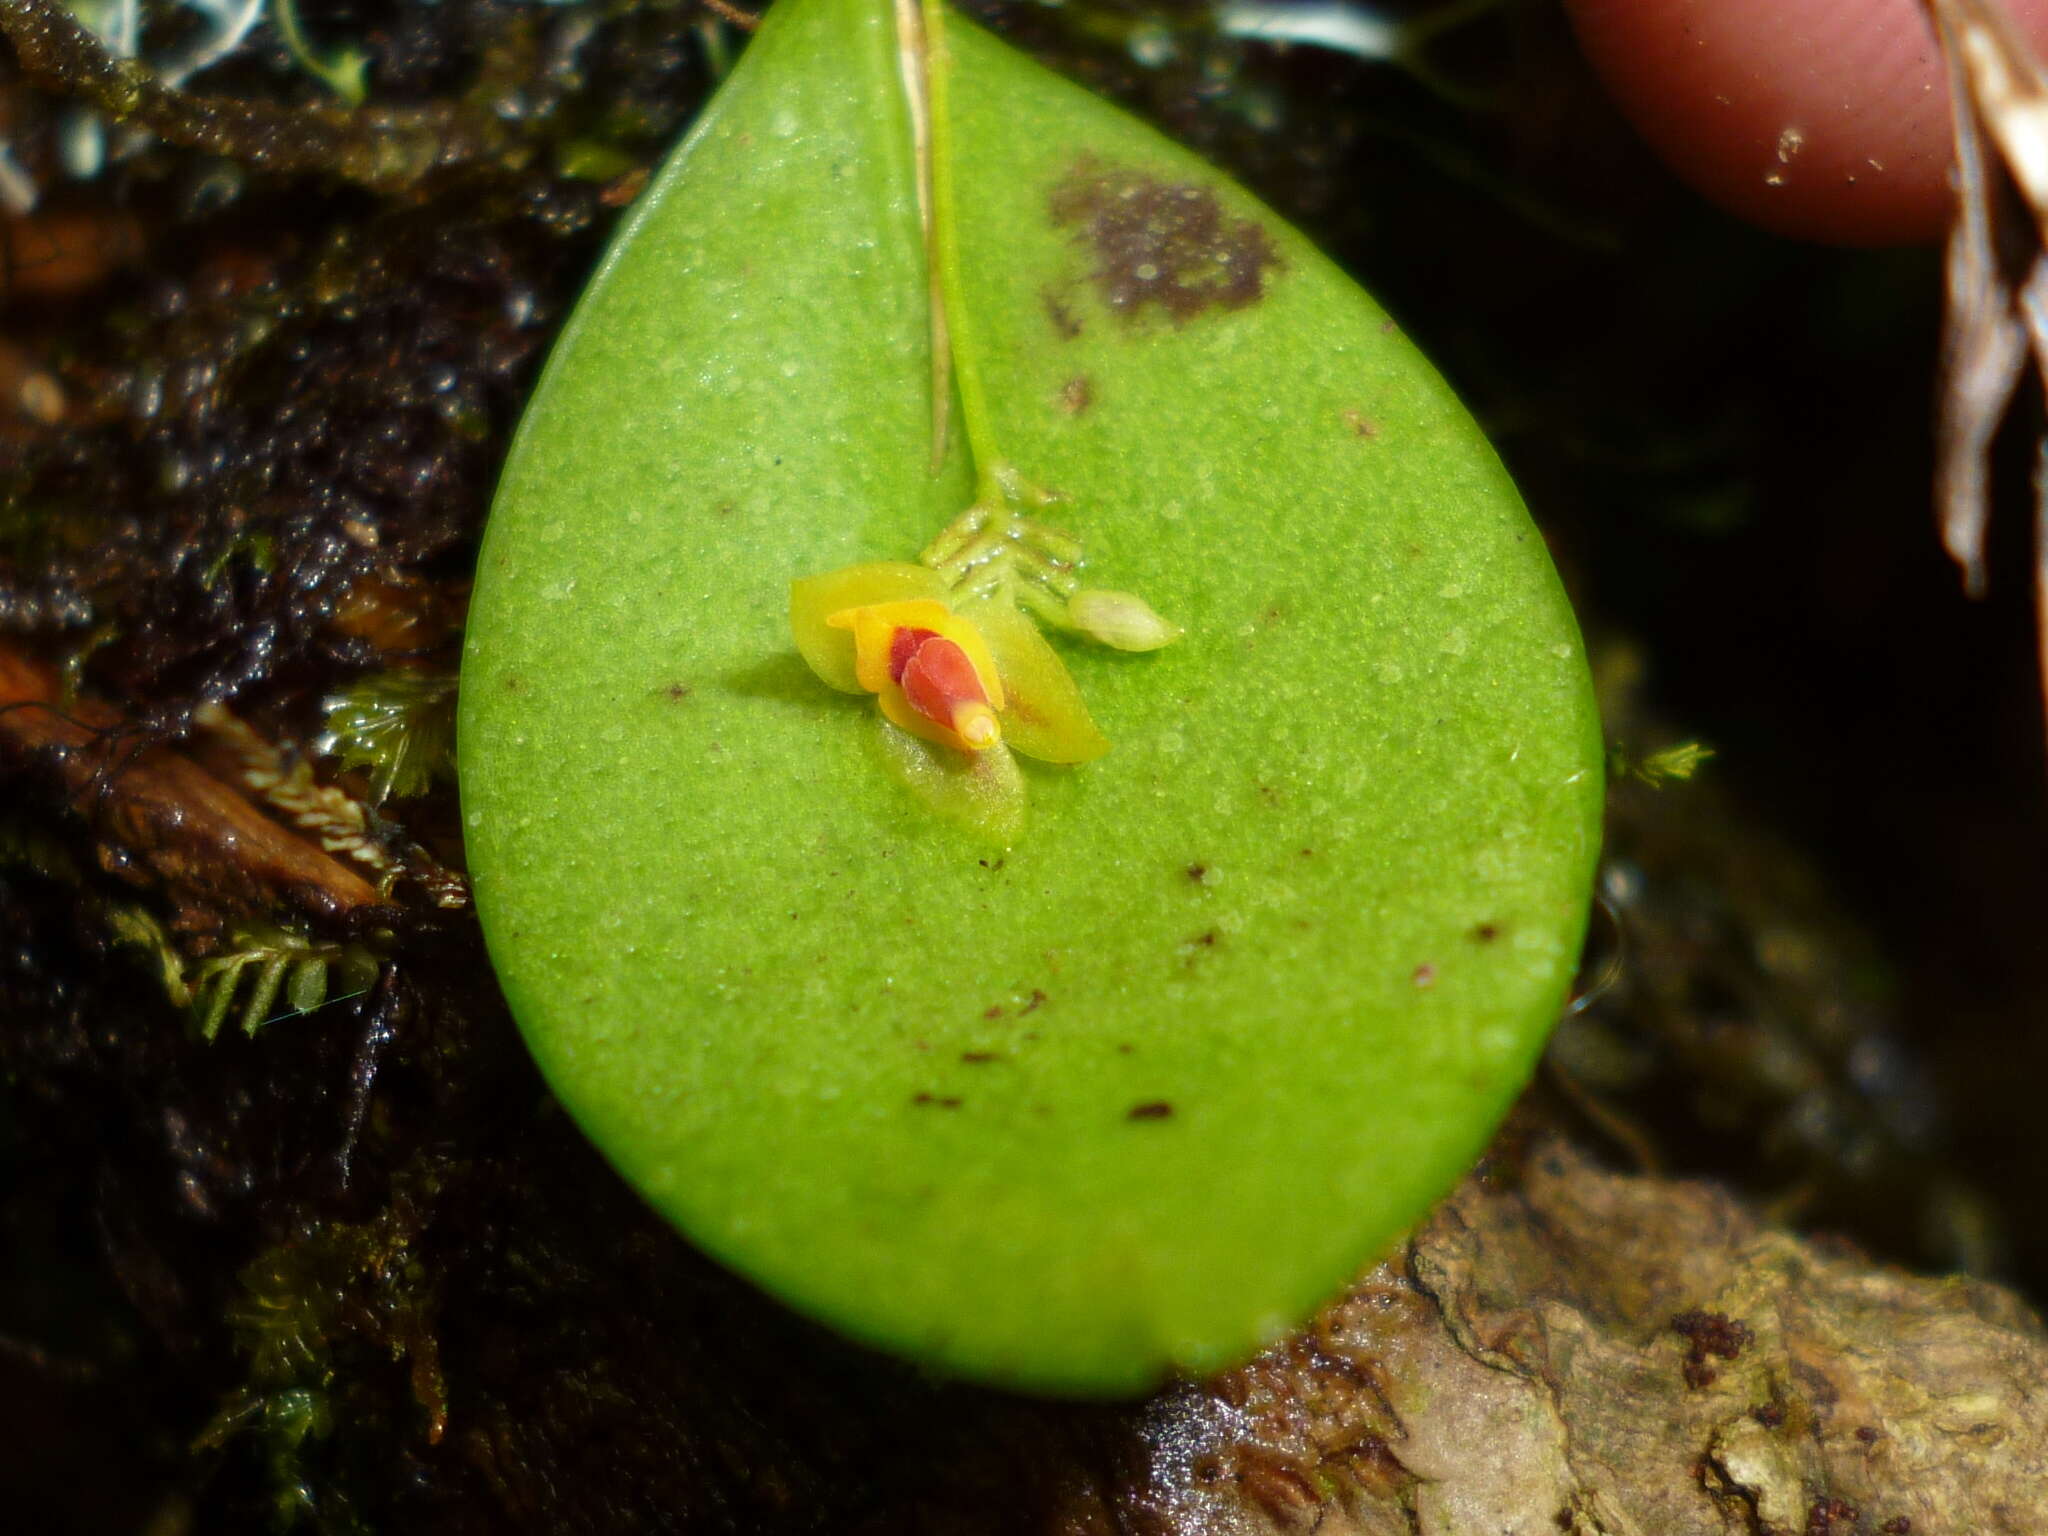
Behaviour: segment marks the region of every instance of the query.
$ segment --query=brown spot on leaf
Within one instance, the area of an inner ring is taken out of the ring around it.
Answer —
[[[680,703],[688,699],[693,691],[691,686],[678,681],[669,683],[664,690],[665,697],[671,702]]]
[[[1035,988],[1031,991],[1028,1001],[1018,1010],[1020,1016],[1031,1013],[1048,1001],[1048,995],[1041,989]]]
[[[1000,1005],[992,1005],[984,1010],[983,1017],[988,1020],[995,1020],[1004,1017],[1005,1009]]]
[[[1361,410],[1354,408],[1343,411],[1343,420],[1355,436],[1361,439],[1375,438],[1378,433],[1378,425]]]
[[[997,1053],[990,1051],[969,1051],[960,1053],[960,1061],[965,1064],[976,1065],[993,1063],[1000,1059]]]
[[[1078,416],[1088,410],[1093,403],[1094,396],[1092,383],[1086,375],[1076,375],[1066,382],[1059,395],[1060,408],[1070,415]]]
[[[936,1096],[927,1092],[920,1092],[912,1096],[911,1102],[915,1105],[923,1107],[933,1107],[945,1109],[957,1109],[963,1101],[957,1096]]]
[[[1272,239],[1255,220],[1231,218],[1210,188],[1196,183],[1165,183],[1132,168],[1111,166],[1085,155],[1050,193],[1048,211],[1053,226],[1069,230],[1094,261],[1089,277],[1104,305],[1132,320],[1148,305],[1158,306],[1179,326],[1208,309],[1240,310],[1263,298],[1269,271],[1279,270],[1283,261]]]
[[[1432,964],[1424,963],[1416,966],[1412,976],[1413,984],[1419,988],[1427,988],[1433,986],[1437,978],[1436,968]]]
[[[1129,1120],[1156,1120],[1170,1118],[1174,1112],[1171,1104],[1165,1101],[1148,1101],[1134,1106],[1126,1113]]]
[[[1063,340],[1077,339],[1083,332],[1083,325],[1067,303],[1061,292],[1049,287],[1042,291],[1042,299],[1048,320],[1056,334]]]

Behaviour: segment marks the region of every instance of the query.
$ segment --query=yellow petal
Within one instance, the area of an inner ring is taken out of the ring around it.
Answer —
[[[796,646],[810,668],[828,685],[852,694],[871,690],[863,686],[856,673],[854,636],[848,630],[831,628],[827,617],[842,610],[895,601],[943,598],[948,588],[945,579],[927,567],[907,562],[870,562],[795,581],[791,587],[791,625]]]
[[[991,705],[1000,711],[1005,703],[1003,684],[989,645],[974,624],[936,600],[919,599],[866,605],[827,614],[825,622],[830,628],[851,631],[855,641],[855,674],[861,688],[880,694],[897,684],[890,674],[890,654],[897,628],[927,629],[957,644],[973,666]]]
[[[890,666],[893,643],[898,630],[904,628],[934,630],[952,617],[949,608],[934,598],[854,606],[828,615],[825,623],[833,628],[850,630],[855,640],[855,673],[863,689],[880,694],[895,685]]]
[[[997,595],[962,605],[956,616],[971,623],[985,638],[1008,697],[1001,714],[1004,740],[1018,752],[1048,762],[1075,763],[1092,760],[1108,752],[1110,744],[1094,723],[1067,668],[1034,623],[1007,596]]]

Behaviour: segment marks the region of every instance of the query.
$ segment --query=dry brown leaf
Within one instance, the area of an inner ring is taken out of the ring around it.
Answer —
[[[1950,72],[1959,207],[1947,250],[1947,308],[1941,364],[1936,500],[1944,544],[1962,569],[1971,596],[1985,588],[1984,546],[1989,512],[1989,453],[2029,358],[2048,382],[2048,73],[1998,0],[1927,0]],[[2043,437],[2036,477],[2036,597],[2045,691],[2048,687],[2048,437]]]

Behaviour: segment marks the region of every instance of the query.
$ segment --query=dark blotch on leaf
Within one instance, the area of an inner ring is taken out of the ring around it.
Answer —
[[[1242,309],[1263,298],[1267,272],[1282,266],[1279,251],[1263,228],[1254,220],[1229,218],[1211,189],[1194,183],[1162,183],[1134,170],[1109,166],[1085,156],[1051,192],[1047,209],[1054,227],[1069,229],[1095,259],[1090,278],[1103,302],[1112,310],[1134,318],[1147,303],[1163,309],[1178,326],[1209,308]],[[1059,300],[1050,294],[1046,300],[1058,326]]]
[[[1127,1118],[1135,1121],[1144,1120],[1156,1120],[1170,1118],[1174,1112],[1170,1103],[1163,1101],[1151,1101],[1136,1105],[1128,1111]]]

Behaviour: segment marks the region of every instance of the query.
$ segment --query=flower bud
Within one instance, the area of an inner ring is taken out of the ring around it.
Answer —
[[[1143,599],[1128,592],[1085,588],[1072,593],[1067,604],[1067,616],[1076,629],[1099,642],[1121,650],[1139,652],[1157,650],[1181,638],[1185,630],[1161,616]]]

